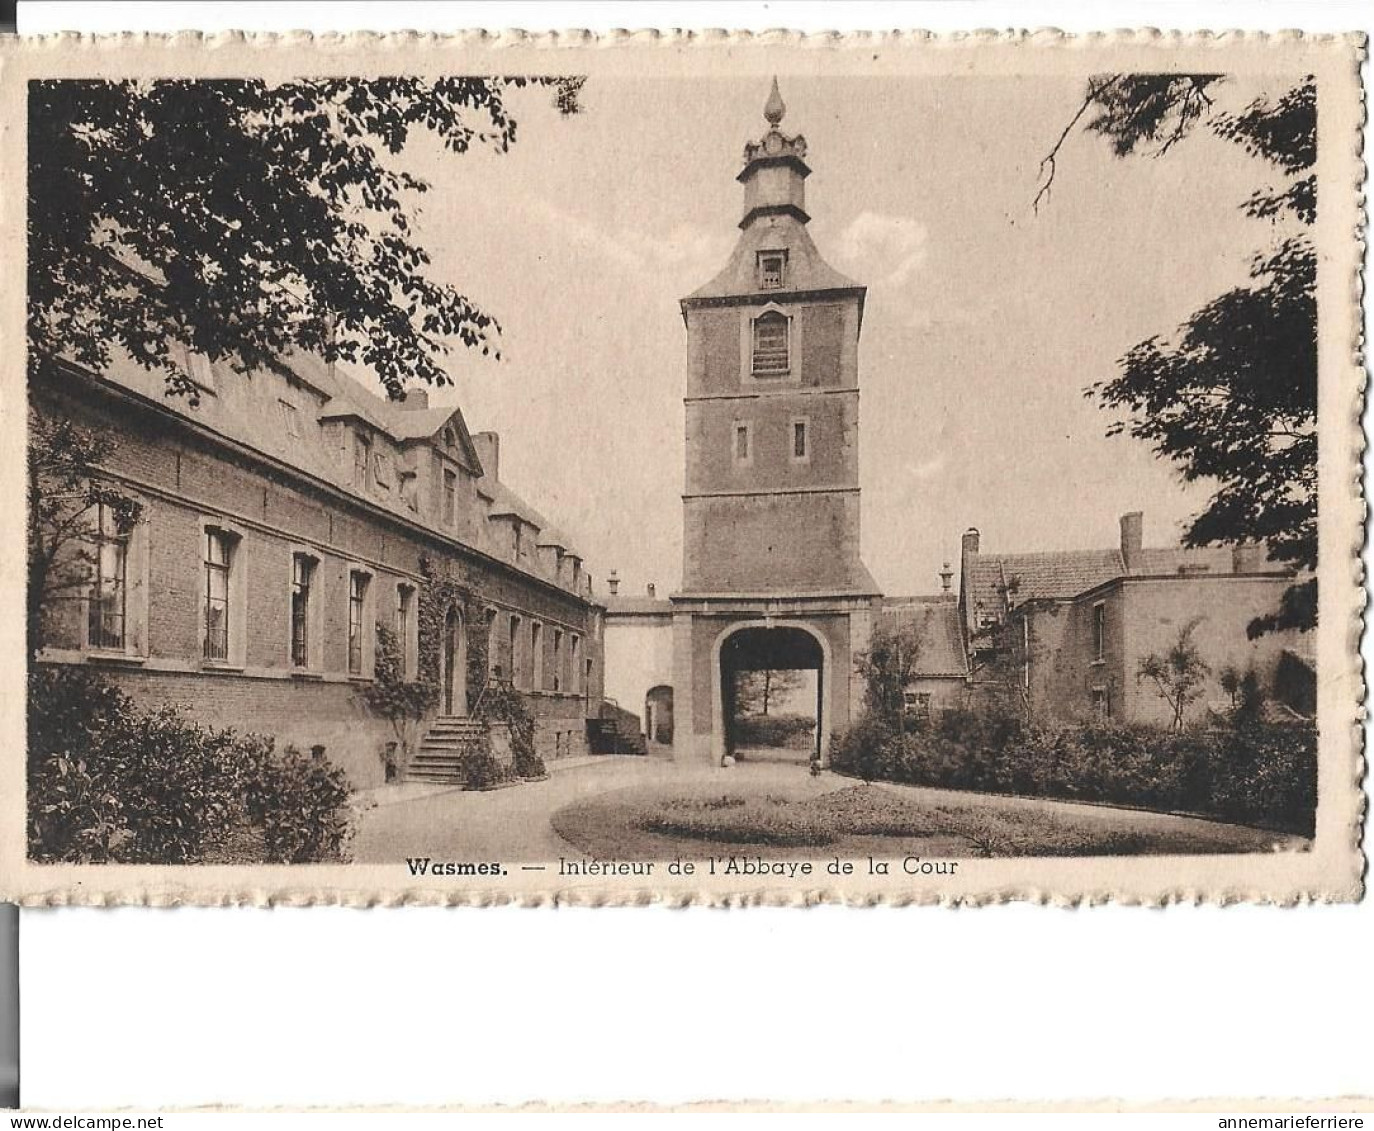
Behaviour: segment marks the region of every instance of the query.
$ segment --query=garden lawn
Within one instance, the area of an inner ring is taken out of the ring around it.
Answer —
[[[863,785],[827,774],[815,779],[792,772],[733,773],[727,777],[629,788],[576,801],[553,813],[552,824],[558,835],[589,856],[629,860],[687,858],[763,851],[774,857],[813,857],[818,854],[947,857],[1055,856],[1244,853],[1306,847],[1303,839],[1200,819],[1103,807],[975,795],[881,784]]]

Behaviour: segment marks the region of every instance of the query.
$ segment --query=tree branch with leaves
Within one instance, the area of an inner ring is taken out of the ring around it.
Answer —
[[[169,391],[196,398],[185,351],[228,362],[241,371],[278,368],[296,350],[371,367],[394,397],[409,383],[449,383],[441,361],[455,344],[497,354],[500,327],[494,316],[454,286],[431,275],[429,254],[415,237],[414,204],[431,187],[395,161],[416,133],[428,133],[456,156],[479,146],[505,153],[518,136],[509,96],[523,87],[548,87],[560,115],[578,112],[579,77],[386,77],[321,78],[272,83],[261,80],[53,80],[30,83],[28,102],[28,342],[30,373],[63,359],[103,373],[118,347],[140,365],[165,374]]]
[[[1259,98],[1237,113],[1220,110],[1215,97],[1222,75],[1120,75],[1090,80],[1084,101],[1046,159],[1036,203],[1046,198],[1062,142],[1090,109],[1096,112],[1085,127],[1107,139],[1118,158],[1148,152],[1161,156],[1198,127],[1244,148],[1274,175],[1239,206],[1248,216],[1269,221],[1274,233],[1271,246],[1253,256],[1248,283],[1229,290],[1194,313],[1172,336],[1154,336],[1126,352],[1114,377],[1093,383],[1084,394],[1118,416],[1107,434],[1132,436],[1177,466],[1185,481],[1213,484],[1212,499],[1185,529],[1184,544],[1192,547],[1260,541],[1271,557],[1300,575],[1273,612],[1255,618],[1247,628],[1252,637],[1273,630],[1313,628],[1317,614],[1317,433],[1317,260],[1309,229],[1316,219],[1317,91],[1310,75],[1273,100]]]

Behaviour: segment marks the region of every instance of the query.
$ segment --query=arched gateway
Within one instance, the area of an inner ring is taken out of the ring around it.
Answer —
[[[736,249],[719,275],[680,302],[688,344],[683,585],[669,600],[614,598],[607,602],[608,695],[623,679],[625,701],[639,702],[654,683],[674,688],[673,757],[720,764],[729,747],[724,672],[743,663],[797,664],[817,672],[817,754],[825,762],[830,734],[847,726],[861,694],[853,657],[866,649],[882,596],[859,557],[858,348],[866,288],[828,266],[808,233],[804,186],[808,173],[806,140],[780,131],[785,109],[775,82],[764,112],[768,127],[761,140],[747,145],[739,180],[744,187],[744,212]]]

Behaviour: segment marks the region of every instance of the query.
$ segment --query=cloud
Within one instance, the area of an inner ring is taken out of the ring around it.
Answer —
[[[628,273],[662,275],[665,271],[676,274],[685,271],[689,276],[715,273],[727,259],[734,236],[706,232],[690,225],[680,224],[660,234],[652,234],[632,229],[608,230],[564,210],[543,199],[537,199],[531,203],[532,212],[551,229],[559,233],[565,241],[580,249],[597,255]]]
[[[862,264],[872,278],[876,271],[881,286],[899,287],[907,283],[926,260],[928,229],[925,224],[911,217],[887,215],[866,211],[856,216],[843,230],[836,245],[836,256],[847,263]]]

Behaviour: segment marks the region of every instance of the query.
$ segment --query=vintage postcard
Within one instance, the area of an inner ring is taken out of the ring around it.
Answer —
[[[1361,254],[1362,36],[1011,33],[1007,35],[592,35],[59,37],[3,43],[3,482],[7,497],[0,896],[29,903],[422,902],[641,902],[1332,901],[1362,896]]]

